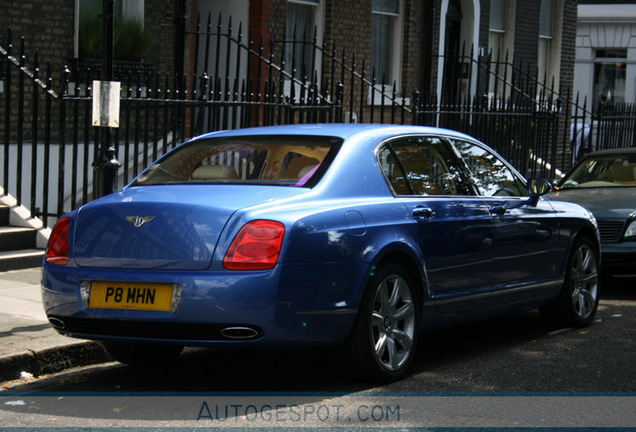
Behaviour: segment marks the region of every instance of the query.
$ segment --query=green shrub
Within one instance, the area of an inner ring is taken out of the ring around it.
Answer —
[[[153,44],[154,36],[153,32],[142,24],[141,20],[136,19],[115,19],[114,26],[114,59],[125,61],[142,61],[148,53]],[[79,58],[102,58],[102,22],[101,18],[96,16],[92,18],[82,20],[79,27]]]

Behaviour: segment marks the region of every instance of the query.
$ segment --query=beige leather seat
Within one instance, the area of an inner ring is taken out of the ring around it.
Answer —
[[[231,179],[238,179],[238,175],[236,171],[233,167],[224,165],[203,165],[196,168],[192,174],[192,180],[208,180]]]
[[[315,158],[309,157],[298,157],[291,160],[284,176],[284,178],[289,179],[299,179],[305,174],[315,167],[315,166],[321,162]]]
[[[636,182],[635,170],[633,165],[630,165],[625,162],[618,162],[614,163],[611,169],[611,178],[615,183],[620,184],[635,184]]]

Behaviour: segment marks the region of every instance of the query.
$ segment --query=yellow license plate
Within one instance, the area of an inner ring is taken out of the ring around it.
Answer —
[[[121,309],[136,310],[163,311],[170,311],[172,307],[174,284],[140,283],[116,282],[97,282],[92,282],[89,300],[89,308]]]

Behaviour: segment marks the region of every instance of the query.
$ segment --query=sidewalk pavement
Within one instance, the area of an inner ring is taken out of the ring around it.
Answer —
[[[57,333],[48,322],[43,308],[40,291],[40,268],[0,272],[0,383],[18,379],[23,371],[36,376],[40,376],[57,372],[68,368],[82,366],[110,361],[101,344],[63,336]]]

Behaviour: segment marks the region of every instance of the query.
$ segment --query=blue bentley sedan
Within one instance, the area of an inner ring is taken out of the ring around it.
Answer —
[[[388,381],[403,378],[412,363],[421,331],[504,313],[539,308],[551,319],[567,326],[586,326],[592,321],[598,305],[600,252],[598,230],[592,213],[575,204],[542,199],[550,184],[540,179],[527,180],[487,146],[464,134],[438,128],[382,125],[306,125],[256,128],[212,133],[192,139],[166,154],[122,190],[92,202],[60,218],[51,235],[43,266],[42,288],[44,307],[50,323],[63,335],[102,341],[114,358],[127,364],[159,364],[176,358],[184,346],[263,347],[333,347],[339,349],[345,361],[359,377]]]

